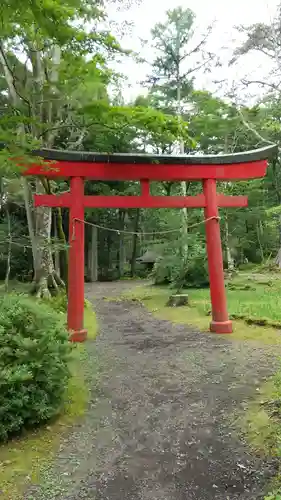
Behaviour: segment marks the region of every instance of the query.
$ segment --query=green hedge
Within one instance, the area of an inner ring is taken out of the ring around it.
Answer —
[[[71,346],[68,340],[68,334],[64,325],[64,317],[55,312],[48,306],[23,296],[8,295],[0,298],[0,440],[7,440],[9,436],[20,432],[25,428],[33,427],[57,415],[61,409],[64,394],[70,375],[68,366],[71,352]]]

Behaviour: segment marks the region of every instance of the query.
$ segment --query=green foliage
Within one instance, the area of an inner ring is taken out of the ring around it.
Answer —
[[[264,500],[281,500],[281,489],[279,489],[274,492],[269,493],[268,495],[264,497]]]
[[[188,287],[198,288],[205,287],[209,285],[209,281],[206,255],[204,249],[204,253],[199,254],[193,257],[188,265],[186,276],[186,282]]]
[[[67,296],[65,292],[61,291],[59,294],[55,295],[50,298],[46,299],[43,299],[41,302],[51,307],[51,309],[59,313],[66,313],[67,309]]]
[[[162,23],[157,23],[152,30],[151,34],[156,55],[155,59],[152,65],[152,73],[149,78],[151,84],[151,88],[149,96],[152,105],[157,108],[173,114],[180,114],[179,112],[191,91],[193,86],[194,75],[198,68],[204,66],[205,64],[202,56],[207,37],[203,38],[199,44],[200,50],[196,49],[197,42],[193,42],[195,14],[188,8],[177,7],[166,12],[166,20]],[[197,62],[201,58],[201,64]]]
[[[47,299],[43,299],[42,298],[41,303],[48,305],[53,310],[57,312],[57,313],[61,313],[65,314],[67,312],[67,308],[68,302],[67,295],[65,291],[60,291],[58,294],[54,295]],[[91,309],[92,307],[91,303],[86,299],[84,299],[84,305],[85,309]]]
[[[85,122],[90,125],[91,134],[88,138],[92,141],[92,133],[95,132],[95,149],[108,152],[143,151],[143,144],[150,145],[157,152],[172,147],[176,140],[183,139],[189,146],[193,145],[188,133],[188,124],[186,121],[157,110],[149,106],[116,106],[110,105],[106,100],[100,100],[89,104],[81,109],[81,113]],[[105,139],[104,134],[105,130],[107,136],[106,143],[108,144],[104,147]]]
[[[71,351],[68,335],[60,316],[49,307],[35,302],[23,296],[7,295],[0,298],[0,437],[2,441],[26,428],[33,427],[55,416],[60,412],[64,394],[70,374],[68,365]]]
[[[164,248],[164,253],[163,257],[158,259],[154,266],[152,273],[153,280],[156,285],[169,284],[174,288],[179,289],[191,287],[198,288],[208,286],[209,283],[207,265],[205,250],[200,243],[193,239],[192,245],[189,249],[188,257],[185,264],[178,250],[180,248],[179,241],[176,246],[172,245]]]
[[[172,283],[173,279],[173,269],[177,277],[179,271],[177,268],[179,264],[178,258],[174,255],[169,255],[164,258],[158,259],[153,268],[152,275],[153,280],[155,285],[158,285]],[[176,270],[175,270],[174,265],[176,265]]]
[[[155,44],[155,48],[160,52],[154,63],[154,67],[157,72],[156,78],[164,77],[173,79],[178,70],[180,59],[185,57],[186,47],[193,35],[193,27],[195,19],[195,14],[189,9],[184,9],[181,7],[177,7],[167,11],[165,22],[156,24],[152,31],[152,35]]]

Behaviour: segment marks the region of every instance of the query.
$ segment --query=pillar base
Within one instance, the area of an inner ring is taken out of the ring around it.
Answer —
[[[214,333],[221,334],[229,334],[233,333],[233,330],[232,321],[229,320],[224,322],[212,321],[210,324],[210,331]]]
[[[87,331],[86,329],[82,329],[82,330],[71,331],[70,334],[70,341],[76,343],[81,343],[86,341],[87,337]]]

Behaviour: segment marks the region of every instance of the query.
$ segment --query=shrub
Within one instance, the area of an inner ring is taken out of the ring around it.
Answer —
[[[65,291],[61,291],[60,293],[51,297],[47,299],[42,299],[43,303],[50,306],[53,310],[59,313],[65,313],[67,310],[67,295]]]
[[[206,255],[205,257],[204,249],[194,245],[189,251],[187,262],[185,268],[183,268],[183,261],[181,256],[179,253],[173,252],[173,248],[168,249],[167,253],[160,259],[155,264],[152,272],[152,276],[156,285],[167,284],[171,284],[171,286],[178,289],[191,287],[198,288],[208,286],[209,282]]]
[[[68,366],[71,350],[67,332],[63,324],[63,318],[49,307],[24,296],[9,295],[0,298],[0,440],[5,440],[11,435],[19,432],[26,428],[33,427],[57,415],[60,411],[64,394],[70,374]]]
[[[67,311],[68,300],[67,295],[65,291],[61,291],[60,293],[51,297],[47,299],[42,299],[42,303],[48,305],[55,311],[59,313],[66,313]],[[90,308],[92,307],[90,302],[86,299],[84,299],[84,305],[85,309]]]
[[[274,492],[269,493],[264,499],[265,500],[281,500],[281,489],[279,489]]]
[[[172,283],[173,279],[173,273],[178,272],[179,262],[179,258],[175,255],[165,255],[164,257],[157,260],[153,268],[151,275],[154,281],[154,285],[159,285]]]
[[[198,257],[194,257],[188,264],[185,278],[187,286],[197,288],[205,287],[209,285],[209,280],[208,269],[207,265],[206,256],[199,255]]]

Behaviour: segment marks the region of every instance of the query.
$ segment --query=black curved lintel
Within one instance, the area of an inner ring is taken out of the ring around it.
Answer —
[[[120,153],[112,154],[78,151],[74,151],[47,149],[42,149],[38,151],[34,151],[34,154],[39,156],[47,160],[77,162],[132,164],[169,164],[173,165],[184,164],[202,165],[227,164],[234,164],[258,161],[268,159],[277,154],[278,149],[277,145],[271,145],[266,147],[254,150],[243,152],[229,154],[213,155],[163,155]]]

